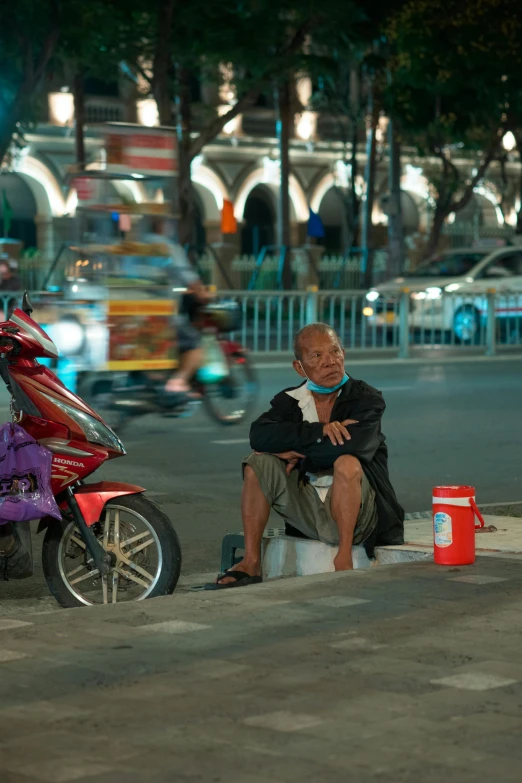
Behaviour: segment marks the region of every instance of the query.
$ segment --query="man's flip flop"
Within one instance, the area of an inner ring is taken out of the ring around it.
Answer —
[[[217,583],[211,583],[204,585],[204,590],[216,590],[232,588],[254,584],[261,583],[263,580],[262,576],[252,576],[240,570],[229,570],[219,575]],[[225,577],[231,577],[236,581],[220,584],[218,582]]]

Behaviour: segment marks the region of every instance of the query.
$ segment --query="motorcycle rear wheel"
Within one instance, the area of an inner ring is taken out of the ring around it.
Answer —
[[[61,606],[67,608],[108,603],[127,602],[171,594],[177,585],[181,568],[181,549],[178,537],[168,518],[155,503],[142,495],[130,495],[112,500],[105,507],[100,522],[93,526],[94,532],[107,551],[114,553],[117,561],[107,576],[101,577],[96,569],[74,522],[51,523],[47,529],[42,547],[42,562],[46,581],[51,592]]]

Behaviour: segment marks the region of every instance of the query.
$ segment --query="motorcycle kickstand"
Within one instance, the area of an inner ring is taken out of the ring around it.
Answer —
[[[93,561],[101,576],[107,575],[111,570],[113,563],[113,556],[103,548],[90,527],[86,523],[71,486],[67,490],[69,508],[83,540],[87,548],[93,559]]]

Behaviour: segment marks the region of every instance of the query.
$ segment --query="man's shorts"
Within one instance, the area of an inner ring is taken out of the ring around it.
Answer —
[[[277,457],[265,454],[259,455],[253,453],[243,460],[243,466],[248,465],[252,468],[258,480],[264,495],[270,505],[282,518],[309,538],[335,545],[339,543],[338,529],[331,513],[331,487],[323,504],[315,488],[308,482],[298,482],[298,472],[295,468],[288,477],[285,471],[286,463]],[[374,491],[363,472],[362,483],[362,501],[354,533],[353,545],[362,544],[371,535],[377,524],[377,511]]]
[[[200,346],[201,339],[201,335],[199,331],[190,321],[188,317],[184,315],[180,315],[176,320],[176,324],[179,352],[184,353],[195,349]]]

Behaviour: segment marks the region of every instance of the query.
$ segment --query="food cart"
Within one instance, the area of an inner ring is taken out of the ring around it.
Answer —
[[[39,297],[39,321],[45,323],[56,342],[62,357],[55,369],[69,387],[76,389],[78,382],[88,380],[89,388],[80,390],[90,398],[96,385],[110,374],[141,370],[167,370],[177,367],[176,337],[172,321],[179,303],[167,275],[169,248],[161,236],[151,241],[152,221],[172,218],[172,204],[158,202],[158,196],[176,173],[172,131],[161,129],[138,130],[133,126],[116,123],[106,127],[105,162],[98,168],[80,171],[71,168],[70,179],[78,199],[74,224],[74,242],[62,246],[46,276],[43,293]],[[137,150],[143,152],[138,158],[129,155]]]
[[[176,248],[154,224],[172,220],[171,206],[157,201],[116,201],[118,194],[110,182],[136,184],[136,177],[140,178],[142,194],[150,196],[157,184],[154,176],[147,192],[145,175],[102,171],[81,173],[75,186],[80,199],[77,211],[77,241],[62,248],[47,274],[44,293],[38,298],[39,321],[44,324],[59,349],[61,357],[53,368],[64,383],[98,410],[107,407],[114,415],[114,396],[123,390],[133,395],[141,383],[164,390],[165,379],[179,364],[175,317],[179,310],[183,293],[172,272],[171,258]],[[243,420],[252,404],[257,387],[250,364],[241,346],[219,335],[234,331],[238,304],[229,302],[207,306],[203,328],[203,348],[209,360],[193,380],[201,385],[200,395],[210,414],[223,424],[233,424]],[[185,415],[184,404],[175,415]],[[128,402],[137,410],[134,397]],[[121,398],[117,407],[122,410]]]
[[[64,250],[49,276],[47,292],[41,295],[39,303],[39,318],[46,326],[62,357],[57,367],[59,376],[74,390],[81,380],[82,392],[91,397],[105,387],[106,373],[110,372],[112,380],[117,374],[140,370],[168,370],[177,367],[176,337],[173,321],[178,305],[178,299],[169,282],[165,267],[169,251],[166,245],[122,240],[113,244],[70,246]]]

